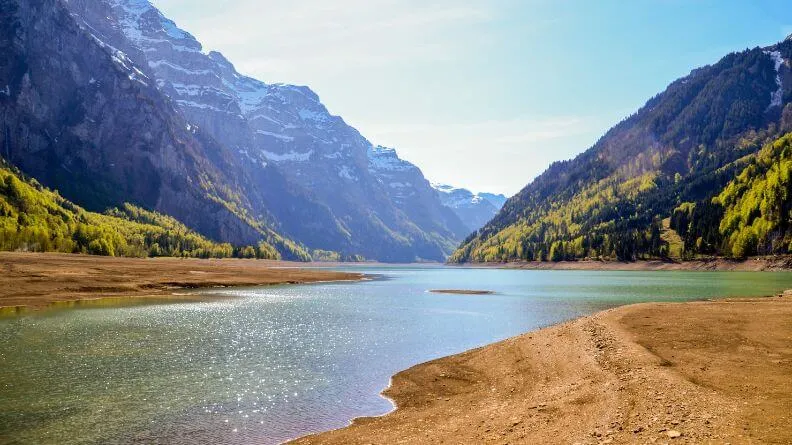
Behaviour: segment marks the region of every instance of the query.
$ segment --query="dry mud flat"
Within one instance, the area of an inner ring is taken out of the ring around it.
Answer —
[[[495,293],[493,291],[485,290],[456,289],[433,289],[429,291],[430,293],[443,294],[471,295],[490,295]]]
[[[289,263],[272,261],[227,259],[214,260],[162,258],[151,259],[117,258],[82,255],[18,253],[2,252],[0,256],[0,306],[12,310],[18,307],[39,308],[54,304],[84,300],[137,297],[178,298],[187,289],[227,286],[243,286],[266,285],[361,279],[361,274],[299,269],[299,263]]]
[[[652,303],[621,307],[413,367],[394,376],[393,385],[385,392],[400,408],[384,417],[357,419],[351,427],[298,439],[297,444],[472,444],[476,443],[523,444],[675,443],[792,444],[792,294],[781,297],[669,304]]]

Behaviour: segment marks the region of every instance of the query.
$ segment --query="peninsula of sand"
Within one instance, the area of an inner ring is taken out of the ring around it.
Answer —
[[[650,303],[621,307],[523,335],[471,351],[422,364],[397,374],[384,394],[396,402],[398,409],[382,417],[357,419],[350,427],[297,439],[296,444],[629,444],[674,443],[792,444],[792,293],[776,297],[681,303]]]
[[[138,259],[134,258],[118,258],[83,255],[0,252],[0,306],[5,312],[40,308],[56,305],[87,303],[98,299],[105,301],[110,300],[148,299],[171,300],[198,298],[189,294],[188,290],[202,288],[306,283],[325,281],[358,280],[364,278],[361,274],[299,268],[299,264],[273,261],[232,259],[214,260],[170,258]]]

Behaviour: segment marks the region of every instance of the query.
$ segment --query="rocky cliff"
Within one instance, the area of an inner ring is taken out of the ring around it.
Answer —
[[[251,207],[239,181],[244,174],[235,167],[232,154],[186,120],[159,91],[151,78],[139,69],[123,52],[104,43],[77,25],[63,4],[55,0],[1,0],[0,45],[3,56],[0,62],[0,115],[2,119],[0,142],[2,156],[48,186],[58,189],[64,196],[93,210],[101,210],[127,201],[172,215],[212,238],[246,244],[255,243],[265,230],[246,218]]]

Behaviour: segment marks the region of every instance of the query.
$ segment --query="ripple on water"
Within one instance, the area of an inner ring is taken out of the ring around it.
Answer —
[[[389,383],[392,374],[417,363],[498,340],[531,329],[628,302],[662,298],[670,301],[731,295],[765,295],[792,287],[792,274],[737,273],[518,271],[431,268],[376,268],[390,279],[364,282],[217,290],[211,291],[230,298],[173,305],[120,307],[64,311],[0,318],[0,436],[12,442],[51,444],[103,443],[274,443],[311,432],[344,426],[352,417],[387,413],[394,405],[378,395]],[[490,289],[497,293],[487,296],[430,294],[427,289],[461,288]]]

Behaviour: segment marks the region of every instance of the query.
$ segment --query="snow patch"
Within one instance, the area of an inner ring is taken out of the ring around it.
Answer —
[[[260,113],[253,115],[249,115],[247,116],[250,121],[254,121],[258,119],[263,119],[273,123],[284,129],[289,128],[297,128],[294,126],[286,125],[282,122],[271,117]]]
[[[178,28],[172,20],[163,17],[162,24],[164,32],[170,37],[177,39],[187,39],[191,37],[188,33]]]
[[[89,33],[90,37],[102,48],[106,48],[108,45],[106,44],[100,39],[95,35],[93,33]],[[84,29],[81,25],[80,27]]]
[[[260,151],[265,157],[271,161],[276,162],[303,162],[308,161],[313,153],[313,149],[307,152],[302,153],[293,151],[282,154],[279,154],[263,150]]]
[[[431,186],[441,194],[441,201],[445,206],[457,209],[474,207],[486,202],[497,208],[500,207],[492,201],[502,197],[498,195],[483,193],[473,193],[469,190],[462,188],[457,188],[446,184],[432,183]],[[487,199],[487,195],[491,196],[493,200]]]
[[[417,167],[412,164],[400,159],[396,153],[396,149],[379,146],[372,146],[368,148],[369,166],[369,171],[387,171],[391,172],[398,171],[408,171]]]
[[[149,85],[142,79],[148,79],[148,77],[134,65],[132,61],[128,58],[124,52],[107,45],[108,48],[112,49],[111,54],[112,60],[119,66],[128,72],[128,78],[131,80],[136,81],[146,86]]]
[[[771,100],[770,104],[768,108],[776,107],[782,105],[783,93],[783,85],[780,70],[781,67],[785,62],[780,52],[776,50],[771,52],[769,51],[765,51],[765,54],[769,55],[773,60],[775,65],[777,90],[771,93]]]
[[[328,119],[328,115],[324,113],[314,111],[306,109],[302,109],[297,112],[299,116],[303,121],[308,120],[316,122],[326,122]]]
[[[288,142],[294,141],[294,137],[289,136],[284,134],[277,133],[261,130],[256,130],[256,133],[259,134],[274,137],[274,138]]]
[[[432,187],[439,192],[445,193],[448,194],[452,193],[456,190],[458,190],[458,189],[452,186],[446,184],[436,183],[431,183]]]
[[[227,110],[223,110],[218,108],[211,105],[185,100],[175,100],[176,103],[182,106],[184,106],[201,109],[206,109],[230,114],[231,112]]]
[[[143,80],[136,75],[136,73],[130,73],[128,76],[129,79],[133,81],[136,81],[140,83],[145,86],[148,86],[148,84]]]
[[[224,79],[224,83],[234,90],[239,99],[239,105],[244,114],[250,113],[259,109],[263,104],[265,99],[270,94],[266,84],[250,78],[236,76],[238,84],[232,84]]]
[[[175,83],[171,83],[172,87],[176,90],[179,95],[184,96],[201,96],[203,89],[201,86],[195,85],[191,85]]]
[[[155,69],[163,65],[175,70],[183,72],[188,74],[203,75],[216,75],[213,71],[209,70],[191,70],[174,64],[166,60],[159,60],[155,61],[149,61],[148,64],[150,68]]]
[[[169,43],[176,51],[196,52],[200,52],[200,44],[188,33],[178,28],[173,21],[163,16],[161,12],[155,8],[148,0],[110,0],[110,5],[121,10],[122,14],[118,14],[120,29],[128,39],[140,46],[142,42],[153,43]],[[152,31],[167,38],[163,39],[151,37],[144,34],[142,23],[144,22],[143,15],[151,13],[153,11],[159,20],[160,28]],[[178,40],[187,40],[195,43],[196,48],[177,44],[167,39],[168,38]]]
[[[131,68],[132,62],[128,58],[125,53],[119,50],[114,50],[111,55],[112,60],[126,70],[131,72]]]
[[[201,53],[200,49],[197,48],[180,45],[170,40],[164,39],[151,38],[143,36],[141,36],[136,43],[140,44],[140,42],[146,42],[150,44],[166,44],[170,45],[171,49],[178,52]],[[142,51],[147,52],[158,52],[160,49],[153,47],[143,48]]]
[[[206,86],[187,84],[175,83],[171,83],[172,86],[180,96],[202,97],[207,95],[205,93],[214,93],[226,100],[232,99],[231,96],[224,91],[211,86]]]

